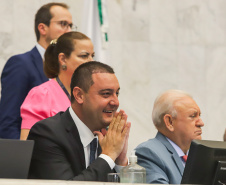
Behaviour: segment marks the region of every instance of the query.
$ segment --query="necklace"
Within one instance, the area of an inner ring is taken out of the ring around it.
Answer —
[[[59,77],[56,77],[56,80],[62,89],[65,93],[69,99],[70,100],[71,100],[71,96],[70,95],[63,84],[60,80]]]

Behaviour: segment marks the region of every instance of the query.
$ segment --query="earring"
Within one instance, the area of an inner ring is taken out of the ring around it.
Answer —
[[[62,70],[66,71],[67,70],[67,66],[66,65],[62,65]]]

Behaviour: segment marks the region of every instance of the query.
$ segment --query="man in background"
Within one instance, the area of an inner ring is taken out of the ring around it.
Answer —
[[[156,137],[145,142],[139,145],[136,149],[136,153],[138,157],[138,164],[146,168],[147,172],[147,183],[166,184],[180,184],[182,177],[188,153],[192,140],[197,139],[201,139],[202,130],[201,127],[205,125],[200,117],[201,113],[199,107],[189,94],[179,90],[168,90],[159,96],[155,101],[152,114],[152,119],[154,124],[158,131]]]
[[[122,166],[126,166],[128,162],[126,155],[128,146],[128,138],[131,124],[127,120],[127,116],[124,111],[120,110],[118,114],[116,111],[119,106],[119,102],[118,97],[120,88],[119,83],[111,67],[103,63],[92,61],[80,65],[75,71],[72,77],[71,84],[71,106],[65,112],[61,112],[54,116],[38,122],[31,128],[28,139],[35,141],[29,174],[29,178],[40,179],[52,179],[71,180],[94,181],[107,181],[107,174],[113,171],[113,167],[118,172]],[[105,130],[104,135],[98,130]],[[109,126],[107,133],[105,128]]]
[[[0,138],[19,139],[20,135],[21,122],[20,111],[20,107],[29,91],[34,87],[43,83],[49,79],[45,75],[43,69],[43,58],[45,50],[48,46],[52,40],[57,38],[64,33],[71,31],[72,25],[72,17],[70,13],[66,4],[62,3],[49,3],[42,6],[37,12],[35,18],[35,31],[37,40],[37,44],[32,50],[25,53],[13,56],[9,59],[4,67],[1,77],[1,81],[2,89],[1,87],[0,116]]]

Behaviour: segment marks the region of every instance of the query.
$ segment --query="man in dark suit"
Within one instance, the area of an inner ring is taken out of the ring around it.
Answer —
[[[159,96],[155,101],[153,109],[152,116],[153,122],[156,127],[158,131],[156,137],[145,142],[139,145],[136,149],[136,153],[138,157],[138,164],[146,168],[147,176],[147,183],[162,184],[180,184],[182,177],[186,160],[186,156],[190,147],[191,141],[194,139],[201,139],[202,132],[201,127],[205,125],[200,117],[201,113],[199,107],[189,94],[179,90],[168,90]]]
[[[37,44],[32,50],[25,53],[13,56],[9,59],[4,67],[1,77],[1,81],[2,89],[1,87],[0,116],[0,138],[4,138],[19,139],[20,135],[21,120],[20,113],[20,107],[24,100],[30,89],[47,81],[48,79],[45,75],[43,71],[43,58],[45,50],[49,44],[51,40],[58,38],[62,34],[66,32],[71,31],[72,23],[72,17],[70,13],[66,4],[60,3],[49,3],[41,7],[36,14],[35,19],[35,31],[37,40]]]
[[[118,98],[120,87],[113,70],[110,66],[98,62],[92,61],[80,65],[75,71],[72,77],[71,84],[71,107],[64,112],[61,112],[54,116],[38,122],[31,128],[28,139],[35,141],[34,149],[30,166],[29,177],[37,179],[54,179],[71,180],[94,181],[107,181],[107,174],[113,171],[113,167],[117,172],[122,166],[126,166],[128,162],[126,155],[127,151],[129,131],[131,125],[127,120],[127,116],[124,111],[115,112],[120,104]],[[99,143],[94,150],[91,143],[96,140],[98,135]],[[108,131],[105,128],[109,126]],[[100,132],[101,129],[105,131]],[[95,152],[91,154],[93,150]]]

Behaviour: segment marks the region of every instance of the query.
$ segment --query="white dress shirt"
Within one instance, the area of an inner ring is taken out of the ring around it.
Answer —
[[[71,106],[69,109],[69,112],[78,130],[82,144],[83,144],[85,157],[86,167],[90,166],[89,165],[90,157],[90,144],[95,137],[96,137],[98,141],[98,137],[94,135],[91,131],[78,117],[73,110]],[[106,160],[112,170],[115,166],[115,162],[108,156],[104,154],[102,154],[98,157],[104,158],[102,159]],[[97,156],[97,151],[96,153],[96,158]]]
[[[36,47],[42,58],[44,61],[44,58],[45,48],[44,48],[38,43],[37,42]]]

